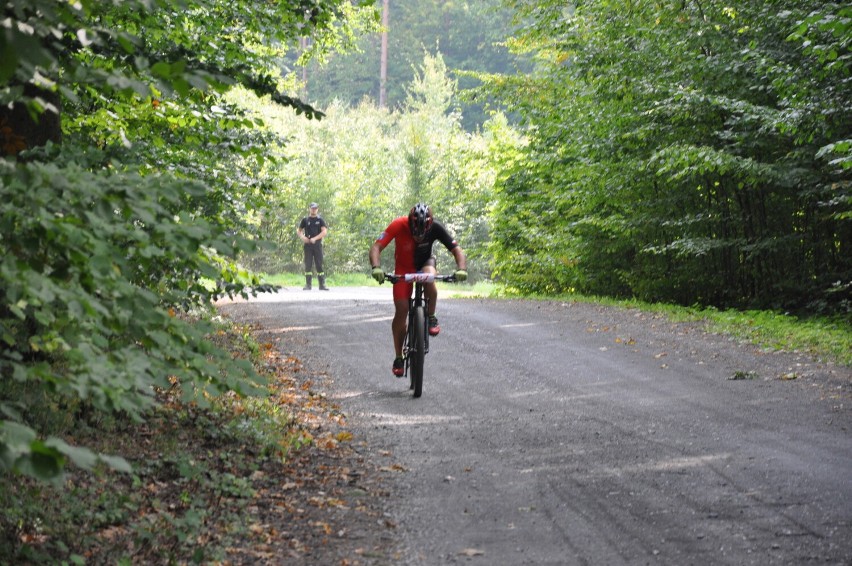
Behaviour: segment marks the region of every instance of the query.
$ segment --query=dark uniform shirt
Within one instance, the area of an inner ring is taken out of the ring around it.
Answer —
[[[299,226],[304,231],[304,235],[308,238],[312,238],[320,234],[323,227],[328,227],[322,217],[319,215],[315,217],[308,216],[303,218]]]

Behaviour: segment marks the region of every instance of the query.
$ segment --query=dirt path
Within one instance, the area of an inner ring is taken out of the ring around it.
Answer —
[[[235,319],[260,323],[288,355],[298,356],[309,370],[326,377],[327,394],[341,405],[363,454],[380,473],[386,490],[384,524],[368,527],[386,540],[390,528],[395,548],[375,556],[356,556],[361,563],[522,565],[527,564],[852,564],[852,371],[790,353],[766,353],[703,331],[699,324],[673,324],[647,313],[575,303],[444,299],[438,307],[443,331],[431,344],[422,399],[411,399],[406,383],[390,375],[390,288],[310,292],[289,289],[257,301],[221,305],[222,312]]]

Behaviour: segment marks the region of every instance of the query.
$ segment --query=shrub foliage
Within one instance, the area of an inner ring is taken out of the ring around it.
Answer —
[[[522,115],[530,129],[530,144],[518,164],[499,186],[499,201],[493,234],[497,273],[506,282],[528,291],[577,290],[588,293],[694,304],[842,311],[852,309],[852,198],[849,193],[852,168],[852,118],[849,94],[852,10],[841,3],[816,1],[730,2],[579,2],[570,8],[562,2],[512,1],[522,27],[513,44],[536,54],[537,72],[525,78],[492,77],[488,85]]]
[[[243,85],[312,119],[322,114],[289,94],[287,78],[278,71],[277,58],[301,36],[314,34],[328,45],[347,31],[347,16],[355,10],[351,2],[156,0],[54,2],[50,0],[16,0],[4,4],[0,40],[0,140],[5,158],[0,166],[0,471],[24,473],[42,479],[58,479],[67,460],[88,469],[101,462],[126,471],[129,466],[122,460],[62,440],[75,418],[98,421],[111,414],[139,420],[156,401],[156,392],[176,388],[195,404],[223,391],[252,394],[261,380],[247,363],[235,361],[204,337],[209,329],[204,323],[187,323],[187,313],[198,312],[222,295],[249,294],[264,288],[234,262],[239,253],[256,249],[244,222],[247,212],[263,197],[267,144],[280,141],[256,128],[261,125],[224,101],[223,96],[233,85]]]

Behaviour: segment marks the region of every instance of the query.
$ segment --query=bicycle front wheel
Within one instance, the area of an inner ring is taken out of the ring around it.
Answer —
[[[409,347],[411,386],[414,398],[419,398],[422,394],[423,377],[425,354],[425,334],[426,324],[425,309],[421,308],[415,308],[411,322]]]

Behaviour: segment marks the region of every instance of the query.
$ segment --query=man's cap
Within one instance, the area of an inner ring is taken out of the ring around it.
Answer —
[[[312,202],[309,206],[309,208],[318,208],[318,204],[316,202]]]

